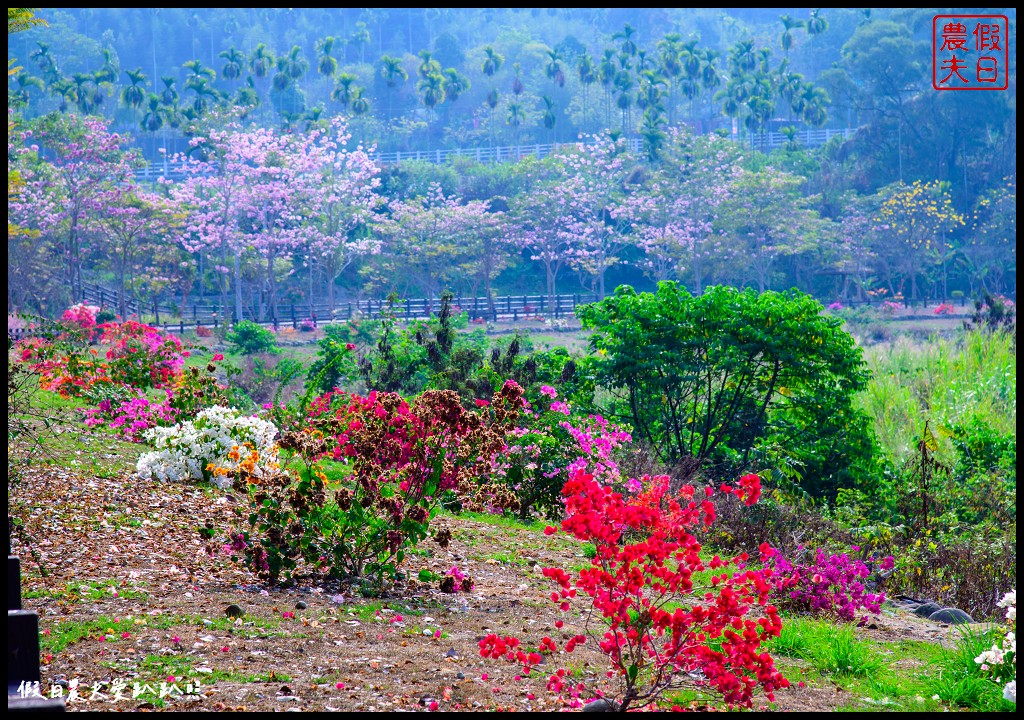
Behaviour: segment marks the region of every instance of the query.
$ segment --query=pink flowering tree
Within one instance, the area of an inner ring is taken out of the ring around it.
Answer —
[[[129,138],[109,131],[106,121],[101,118],[54,113],[35,120],[25,129],[15,133],[9,146],[9,153],[17,156],[23,185],[19,194],[9,199],[9,216],[18,226],[38,232],[41,242],[51,244],[63,259],[63,283],[76,301],[82,298],[82,269],[90,238],[87,225],[102,195],[128,182],[138,161],[137,155],[122,148]]]
[[[121,318],[127,318],[127,292],[134,274],[147,255],[152,256],[158,252],[157,247],[176,232],[180,217],[176,202],[161,196],[130,184],[104,190],[89,201],[90,210],[85,225],[97,240],[96,244],[106,262],[114,271],[118,279],[118,308]]]
[[[464,201],[458,196],[445,194],[438,183],[432,183],[423,197],[395,201],[390,204],[391,220],[385,227],[388,240],[388,255],[394,269],[400,269],[419,286],[436,296],[444,289],[458,286],[464,277],[480,278],[480,263],[488,264],[488,287],[497,263],[491,243],[499,236],[503,213],[491,213],[485,201]],[[485,242],[491,259],[482,258]]]
[[[514,222],[507,237],[509,241],[531,252],[531,259],[539,261],[545,266],[547,292],[553,303],[557,276],[564,264],[593,279],[594,290],[603,296],[605,292],[604,280],[606,271],[620,261],[620,252],[632,243],[632,237],[624,232],[625,222],[613,212],[619,202],[626,179],[635,165],[635,160],[628,152],[624,141],[614,141],[607,137],[598,137],[587,143],[579,143],[555,152],[547,166],[546,175],[531,191],[516,198],[513,207]]]
[[[305,197],[305,235],[307,244],[311,301],[313,296],[314,269],[317,263],[322,265],[326,279],[329,306],[333,312],[335,301],[335,283],[344,271],[358,258],[380,252],[382,241],[377,237],[375,212],[384,200],[375,192],[380,185],[379,168],[360,145],[352,150],[347,148],[350,137],[341,118],[336,116],[326,130],[313,131],[306,146],[308,153],[317,159],[308,169],[312,176],[304,179]]]

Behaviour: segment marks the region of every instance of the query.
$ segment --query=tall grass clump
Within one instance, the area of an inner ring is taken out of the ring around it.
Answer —
[[[864,356],[872,375],[867,387],[857,399],[872,419],[881,449],[897,464],[905,461],[914,451],[926,419],[939,428],[952,428],[982,421],[995,432],[1016,439],[1016,374],[1015,345],[1011,334],[999,332],[967,331],[957,340],[934,338],[922,343],[901,336],[891,344],[866,347]],[[944,432],[939,453],[947,459],[952,455],[953,443]]]
[[[904,593],[925,597],[963,609],[979,620],[994,616],[996,600],[1015,585],[1016,549],[1016,391],[1015,334],[986,328],[965,331],[956,339],[933,338],[923,343],[901,337],[890,345],[867,348],[864,355],[872,377],[856,401],[870,419],[877,443],[878,472],[859,489],[840,490],[832,517],[858,537],[858,543],[871,552],[894,555],[897,565],[885,588],[889,594]]]

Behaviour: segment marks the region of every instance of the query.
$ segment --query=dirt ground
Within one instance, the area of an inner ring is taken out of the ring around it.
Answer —
[[[136,477],[87,478],[66,469],[52,468],[30,471],[10,499],[11,508],[33,506],[23,529],[12,536],[13,552],[21,556],[23,605],[40,613],[43,647],[41,690],[48,696],[58,687],[65,697],[77,683],[77,697],[68,704],[71,710],[133,709],[312,711],[335,710],[553,710],[563,705],[544,689],[547,673],[521,678],[518,666],[478,656],[478,641],[489,632],[513,635],[535,644],[545,635],[561,641],[582,630],[568,616],[561,631],[553,625],[561,616],[549,599],[551,584],[539,574],[540,567],[555,564],[581,565],[587,561],[576,542],[559,534],[550,538],[533,530],[445,516],[437,521],[450,527],[455,537],[447,551],[428,541],[407,564],[412,577],[425,568],[441,576],[454,564],[475,579],[472,593],[452,595],[413,580],[393,597],[365,599],[348,584],[269,589],[222,553],[218,544],[212,559],[198,528],[211,524],[222,538],[235,521],[236,499],[220,491],[140,480]],[[862,632],[876,639],[914,639],[939,642],[953,630],[902,614],[885,616]],[[779,710],[833,710],[845,702],[842,689],[828,682],[800,688],[777,693]],[[606,686],[601,659],[590,649],[573,653],[569,670],[592,691]],[[245,615],[231,620],[224,611],[235,603]]]

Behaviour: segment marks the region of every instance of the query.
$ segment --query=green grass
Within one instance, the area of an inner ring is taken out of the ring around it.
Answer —
[[[466,511],[459,513],[458,516],[464,519],[472,520],[497,527],[512,529],[525,529],[536,532],[542,533],[548,524],[540,520],[536,520],[526,523],[511,514],[506,514],[498,515],[494,514]]]
[[[864,677],[874,673],[884,667],[884,662],[868,642],[855,638],[853,628],[848,626],[835,627],[824,639],[813,654],[813,662],[822,672],[840,676]]]
[[[248,673],[231,670],[212,669],[211,673],[198,673],[194,670],[196,658],[179,655],[149,655],[140,661],[131,658],[102,663],[112,669],[139,673],[137,682],[144,683],[165,681],[168,676],[174,676],[179,682],[182,678],[189,679],[198,679],[204,686],[218,682],[253,683],[286,682],[291,680],[290,676],[273,671],[262,673]]]
[[[990,710],[1010,710],[1014,707],[1001,699],[1002,687],[983,676],[973,659],[994,642],[995,634],[967,630],[954,648],[946,649],[935,643],[907,640],[880,642],[861,637],[853,626],[813,618],[784,616],[781,634],[765,643],[765,649],[775,658],[777,666],[792,683],[803,681],[812,686],[824,682],[835,683],[856,700],[846,701],[837,711],[891,710],[935,712],[947,709]]]
[[[951,706],[979,711],[1013,710],[1013,704],[1002,699],[1002,684],[997,684],[985,675],[974,658],[1001,640],[1001,634],[996,630],[979,631],[967,628],[962,631],[953,648],[943,651],[939,663],[939,672],[927,680],[928,687],[944,702]]]
[[[137,627],[132,619],[115,619],[104,616],[100,616],[92,620],[86,621],[67,621],[53,624],[49,635],[41,635],[40,640],[40,646],[41,650],[55,654],[63,651],[67,646],[91,637],[109,634],[119,639],[123,632],[136,632]]]
[[[786,618],[783,623],[779,638],[771,638],[766,644],[767,650],[774,655],[779,655],[806,660],[812,659],[820,642],[821,627],[817,624],[801,618]]]
[[[103,581],[94,581],[87,583],[69,583],[62,589],[49,589],[29,590],[23,591],[23,597],[27,599],[42,598],[62,599],[70,602],[95,601],[113,598],[113,589],[117,591],[119,599],[141,599],[147,597],[147,593],[132,587],[120,587],[116,579],[111,578]]]
[[[964,333],[957,341],[935,338],[923,343],[901,338],[890,344],[867,348],[864,355],[872,377],[866,388],[856,400],[873,420],[874,431],[882,447],[896,460],[902,460],[916,445],[926,419],[930,419],[940,443],[940,459],[947,460],[951,452],[951,441],[938,430],[980,419],[998,433],[1016,437],[1016,357],[1012,337],[1002,333]]]

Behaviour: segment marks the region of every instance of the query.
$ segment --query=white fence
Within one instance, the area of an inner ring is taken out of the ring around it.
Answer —
[[[577,143],[550,143],[524,145],[386,152],[370,154],[379,165],[391,165],[409,161],[420,161],[438,164],[447,164],[458,157],[481,163],[512,162],[527,157],[542,158],[552,154],[556,149],[570,147]],[[798,131],[793,139],[795,143],[804,147],[819,147],[835,137],[850,138],[856,130],[851,128],[837,129],[818,129]],[[154,181],[160,177],[177,180],[185,176],[183,164],[169,162],[152,164],[135,172],[137,180]],[[784,146],[790,140],[780,132],[768,132],[761,134],[751,134],[747,139],[752,148],[770,150]],[[630,138],[628,142],[632,151],[641,153],[643,144],[641,138]]]

